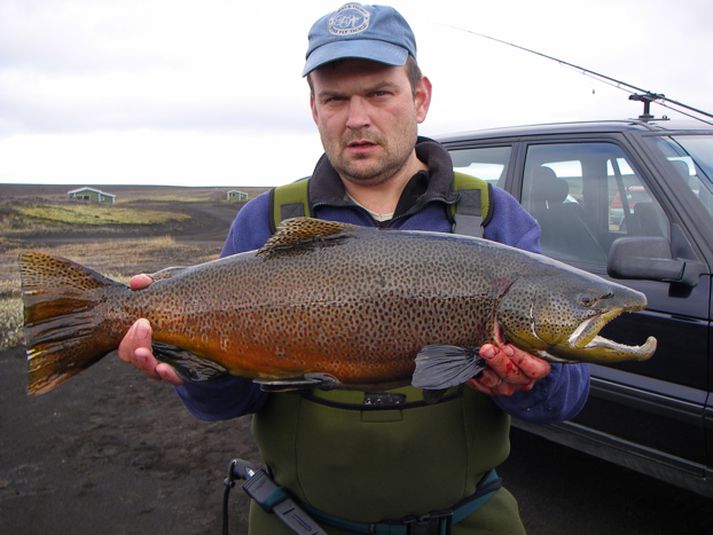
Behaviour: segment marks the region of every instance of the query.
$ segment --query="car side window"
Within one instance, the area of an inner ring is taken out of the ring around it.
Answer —
[[[638,173],[633,169],[621,148],[613,143],[592,143],[531,144],[527,150],[522,189],[522,204],[538,221],[542,229],[541,245],[545,254],[561,260],[606,265],[608,249],[614,239],[628,235],[669,236],[668,221],[661,207],[648,190]]]
[[[453,149],[449,151],[453,161],[454,170],[466,174],[485,180],[499,186],[503,186],[505,179],[511,151],[511,146],[501,146],[497,147],[489,147],[462,149]]]
[[[673,177],[681,179],[709,214],[713,215],[713,157],[711,156],[713,144],[713,138],[709,136],[679,135],[670,137],[666,136],[658,137],[656,141],[657,145],[675,171]]]

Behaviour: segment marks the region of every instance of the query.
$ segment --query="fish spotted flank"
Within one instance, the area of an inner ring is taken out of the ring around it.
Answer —
[[[145,316],[152,325],[157,356],[171,363],[189,380],[204,380],[223,373],[261,379],[270,385],[301,386],[313,384],[343,388],[389,387],[412,383],[418,355],[419,368],[413,383],[421,388],[440,389],[465,381],[481,368],[476,353],[481,344],[511,342],[524,350],[550,360],[612,362],[649,359],[656,346],[652,337],[641,346],[626,346],[598,336],[601,327],[622,312],[643,309],[647,303],[643,294],[542,256],[481,239],[429,232],[375,230],[334,222],[300,218],[286,221],[264,248],[173,271],[139,292],[73,262],[36,252],[24,252],[20,258],[29,367],[29,393],[45,393],[118,347],[121,338],[135,320]]]

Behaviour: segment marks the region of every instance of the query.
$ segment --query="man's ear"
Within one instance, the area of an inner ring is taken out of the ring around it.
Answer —
[[[431,82],[427,77],[423,76],[418,82],[415,93],[414,98],[418,123],[422,123],[426,118],[430,106],[432,90]]]
[[[310,92],[310,106],[312,114],[313,121],[318,125],[318,113],[316,107],[315,97],[313,92]]]

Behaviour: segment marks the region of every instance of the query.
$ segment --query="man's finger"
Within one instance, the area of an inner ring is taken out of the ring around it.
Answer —
[[[129,329],[119,344],[118,353],[120,359],[126,362],[131,363],[133,359],[133,354],[137,346],[151,344],[146,339],[147,334],[142,320],[137,320]],[[150,324],[148,328],[150,329]]]
[[[523,384],[529,382],[529,377],[522,373],[516,364],[512,359],[514,352],[513,346],[503,346],[501,349],[491,345],[481,347],[480,355],[486,360],[489,367],[504,381],[508,383],[519,384]]]
[[[154,379],[161,379],[160,375],[158,374],[156,370],[158,363],[150,351],[144,347],[139,347],[135,349],[132,362],[134,366],[145,374]]]
[[[146,375],[156,380],[162,380],[174,385],[180,385],[184,383],[173,367],[165,363],[159,362],[153,354],[151,345],[152,341],[152,331],[150,323],[145,319],[139,319],[130,327],[120,344],[118,355],[124,361],[131,364],[136,368]]]
[[[132,290],[139,290],[145,288],[150,285],[153,281],[152,277],[146,274],[141,274],[130,277],[129,285]]]
[[[534,356],[517,348],[510,346],[513,350],[512,360],[522,372],[526,376],[531,379],[541,379],[550,373],[551,369],[550,364],[543,359]]]
[[[121,360],[130,363],[136,367],[143,370],[148,369],[151,365],[150,361],[155,360],[152,353],[151,346],[152,329],[150,324],[147,320],[142,318],[136,321],[129,329],[124,337],[121,341],[118,350],[118,354]]]
[[[469,386],[477,390],[480,392],[489,396],[509,396],[516,392],[525,389],[523,388],[531,389],[532,385],[518,385],[510,383],[507,383],[501,380],[494,382],[498,383],[493,386],[487,386],[492,383],[492,380],[483,380],[482,376],[478,379],[471,379],[465,383]]]
[[[494,388],[499,385],[504,381],[497,373],[492,370],[486,369],[480,375],[475,381],[484,387],[489,389]]]
[[[155,369],[155,371],[161,380],[177,386],[183,384],[183,381],[172,366],[168,365],[169,364],[159,362]]]

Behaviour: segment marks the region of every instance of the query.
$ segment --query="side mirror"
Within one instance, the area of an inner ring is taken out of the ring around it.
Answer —
[[[704,271],[701,263],[695,260],[690,260],[672,257],[670,244],[667,238],[660,237],[624,237],[616,239],[609,250],[607,270],[609,275],[614,278],[627,279],[642,279],[676,283],[691,287],[696,286],[700,275]]]

